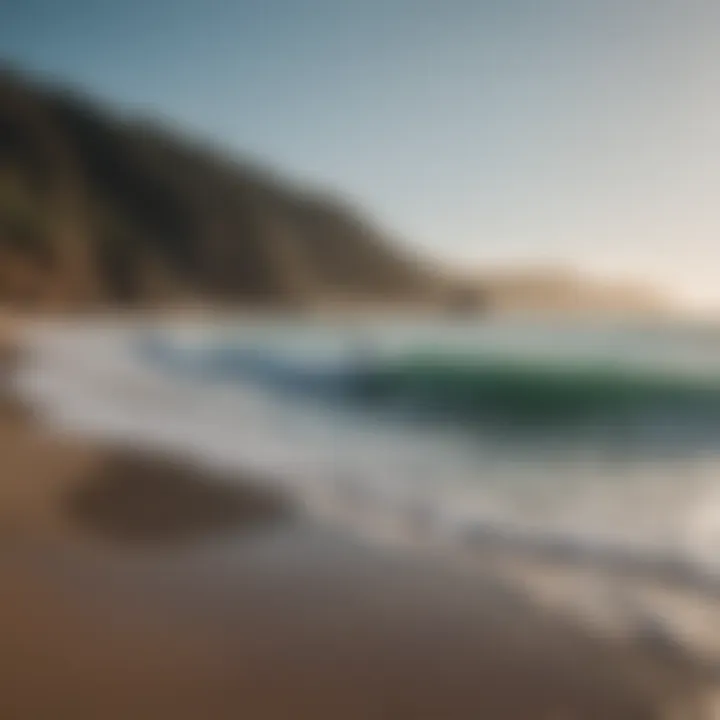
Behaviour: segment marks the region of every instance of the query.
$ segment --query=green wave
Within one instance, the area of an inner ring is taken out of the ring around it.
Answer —
[[[503,418],[529,422],[605,419],[654,414],[695,414],[707,419],[711,416],[720,418],[720,380],[671,373],[610,363],[546,362],[536,360],[498,357],[452,356],[441,354],[412,354],[376,365],[364,373],[361,394],[366,401],[376,403],[391,403],[424,410],[469,416]]]
[[[461,354],[450,351],[410,351],[394,358],[366,356],[335,362],[299,363],[292,358],[255,348],[217,347],[201,352],[198,359],[154,341],[141,343],[143,354],[173,368],[211,376],[250,380],[283,392],[317,398],[334,403],[347,401],[380,410],[391,410],[414,417],[433,416],[462,421],[475,420],[539,428],[550,425],[600,422],[619,426],[625,420],[644,423],[676,423],[687,427],[692,423],[720,429],[720,375],[712,377],[616,362],[586,362],[541,359],[523,356],[496,356],[480,353]]]

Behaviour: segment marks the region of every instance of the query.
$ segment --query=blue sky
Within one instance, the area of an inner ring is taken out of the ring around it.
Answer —
[[[642,277],[678,288],[701,303],[720,302],[720,2],[707,0],[206,0],[0,0],[0,57],[74,83],[123,108],[166,118],[269,163],[293,177],[335,187],[361,204],[397,237],[421,250],[464,267],[521,262],[567,263],[601,274]]]

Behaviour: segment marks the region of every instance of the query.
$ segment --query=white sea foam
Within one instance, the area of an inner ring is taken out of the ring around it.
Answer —
[[[27,330],[28,359],[17,375],[17,388],[48,422],[63,430],[115,442],[178,453],[210,467],[248,471],[291,492],[312,511],[344,517],[349,504],[364,508],[359,528],[382,540],[405,538],[404,531],[421,517],[440,548],[455,545],[467,549],[473,529],[487,539],[487,528],[513,545],[586,548],[589,561],[596,550],[608,549],[614,557],[642,554],[650,559],[672,556],[707,574],[720,568],[720,460],[711,450],[672,460],[638,462],[633,458],[611,456],[594,446],[508,446],[482,435],[363,417],[359,412],[282,397],[241,381],[229,383],[169,372],[143,358],[132,346],[138,328],[130,323],[99,322],[40,324]],[[179,348],[201,350],[211,339],[206,326],[189,324],[173,327],[172,334]],[[278,330],[257,325],[244,338],[278,339]],[[316,349],[338,347],[331,342],[321,345],[322,331],[315,328],[316,338],[310,345]],[[581,583],[575,582],[574,591],[562,595],[578,601]],[[541,595],[547,582],[542,576],[533,586]],[[521,576],[528,582],[534,575],[524,569]]]

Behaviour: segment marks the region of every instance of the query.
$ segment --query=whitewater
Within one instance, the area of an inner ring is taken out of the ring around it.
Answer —
[[[472,563],[473,552],[491,547],[504,557],[499,569],[523,584],[535,597],[626,628],[639,617],[661,619],[675,638],[720,658],[712,629],[720,626],[720,333],[713,326],[517,320],[446,322],[366,317],[349,322],[240,318],[219,322],[205,319],[53,321],[29,325],[25,332],[26,357],[16,377],[17,391],[52,428],[106,441],[179,455],[206,468],[221,470],[224,481],[251,476],[274,485],[312,515],[349,526],[376,542],[393,543]],[[347,391],[347,379],[372,366],[372,402]]]

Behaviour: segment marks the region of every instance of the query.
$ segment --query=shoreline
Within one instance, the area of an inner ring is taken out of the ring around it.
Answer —
[[[200,474],[213,473],[213,481],[232,488],[235,475],[245,476],[253,467],[259,486],[287,494],[314,516],[359,536],[370,543],[417,554],[479,573],[489,564],[502,574],[505,565],[514,569],[509,578],[545,602],[548,595],[558,595],[541,575],[561,576],[564,589],[552,609],[595,625],[599,615],[605,618],[604,632],[657,642],[658,636],[688,657],[720,669],[720,639],[711,629],[720,626],[717,576],[685,556],[671,553],[664,555],[627,546],[589,542],[581,536],[528,530],[476,517],[457,523],[450,510],[430,506],[434,498],[405,496],[396,507],[388,504],[380,489],[356,482],[352,474],[337,474],[332,464],[292,469],[290,464],[267,461],[268,453],[227,453],[225,440],[218,458],[214,435],[207,451],[208,433],[197,433],[195,419],[188,426],[180,418],[195,418],[194,407],[223,392],[222,383],[210,389],[163,374],[158,368],[140,366],[132,356],[124,357],[124,341],[113,328],[99,343],[81,330],[75,339],[84,350],[78,353],[72,346],[74,336],[57,343],[57,327],[46,349],[41,339],[38,371],[26,377],[23,387],[59,427],[64,426],[79,437],[91,435],[105,444],[111,439],[118,447],[143,448],[149,454],[195,464]],[[101,401],[74,416],[72,405],[85,397]],[[136,418],[137,406],[147,412],[149,421],[139,432]],[[707,638],[698,629],[696,606],[700,605]],[[594,595],[587,590],[589,572],[598,591]],[[111,417],[105,413],[109,405],[120,412]],[[224,436],[225,426],[214,429]],[[219,465],[227,472],[214,473]],[[68,394],[66,383],[75,389]]]
[[[231,486],[211,471],[151,454],[120,450],[98,442],[60,437],[41,428],[28,411],[5,399],[0,410],[0,451],[5,459],[0,501],[2,517],[0,583],[9,591],[0,611],[0,712],[4,720],[75,718],[258,718],[442,718],[660,717],[660,705],[694,701],[708,686],[700,669],[648,652],[648,648],[594,636],[571,620],[543,610],[498,573],[468,574],[396,548],[378,549],[351,535],[307,519],[280,499],[259,491],[251,478]]]

